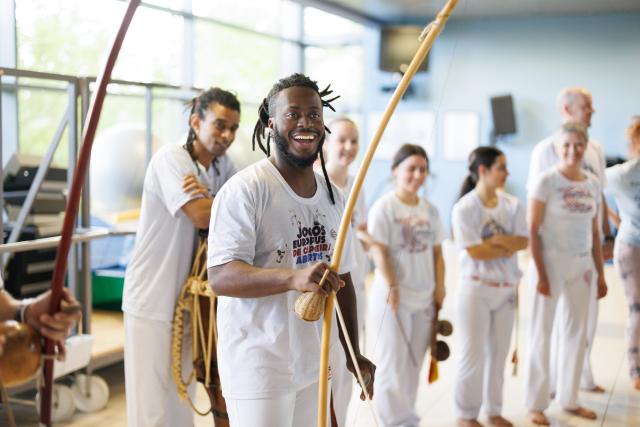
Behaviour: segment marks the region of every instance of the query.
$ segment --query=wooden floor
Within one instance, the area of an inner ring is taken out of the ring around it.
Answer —
[[[610,292],[600,304],[600,319],[592,357],[596,381],[607,390],[604,394],[581,393],[582,403],[598,412],[597,421],[584,421],[568,415],[554,404],[549,411],[554,426],[571,427],[594,427],[598,426],[617,427],[640,426],[640,392],[633,391],[627,374],[626,347],[624,338],[627,309],[622,288],[612,266],[607,266],[606,270]],[[422,419],[421,426],[438,427],[456,426],[452,402],[455,355],[454,339],[446,339],[452,348],[453,358],[439,365],[440,379],[435,384],[426,385],[426,367],[421,375],[425,380],[421,383],[418,395],[418,412]],[[91,414],[76,413],[71,421],[56,425],[79,427],[109,427],[126,426],[123,371],[123,364],[119,363],[99,372],[110,384],[111,398],[107,407],[99,413]],[[511,366],[509,363],[505,386],[504,416],[510,419],[518,426],[530,426],[523,403],[523,384],[522,365],[518,377],[511,377]],[[449,268],[447,272],[448,299],[443,310],[442,318],[452,319],[453,301],[457,279],[457,272],[455,268],[455,255],[450,247],[445,250]],[[350,408],[347,426],[375,426],[367,406],[354,399]],[[524,291],[521,299],[520,334],[520,349],[521,361],[527,352],[525,331],[528,323],[529,302]],[[33,407],[14,405],[19,426],[37,426],[37,418]],[[115,327],[107,332],[93,328],[96,333],[109,335],[116,341],[122,334],[116,321]],[[213,426],[209,418],[195,417],[195,427]],[[204,393],[199,389],[197,404],[202,407],[207,403]],[[3,409],[0,413],[0,426],[8,426]],[[370,337],[369,342],[373,343],[376,337]]]

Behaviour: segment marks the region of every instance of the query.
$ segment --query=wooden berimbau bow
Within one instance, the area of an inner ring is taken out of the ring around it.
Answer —
[[[60,242],[57,252],[51,287],[52,291],[49,310],[49,314],[53,315],[60,307],[65,276],[72,235],[75,229],[81,192],[87,172],[93,143],[106,93],[107,86],[126,33],[136,10],[141,0],[130,0],[116,36],[110,50],[107,60],[97,81],[97,87],[89,111],[83,132],[83,140],[69,192]],[[40,422],[47,427],[51,427],[51,414],[53,375],[53,359],[45,358],[43,371],[44,381],[40,391]],[[45,343],[45,355],[53,355],[55,342],[47,339]]]
[[[359,169],[353,186],[346,204],[335,246],[330,267],[334,271],[338,272],[347,233],[351,223],[351,219],[356,202],[372,159],[388,123],[399,102],[406,91],[411,80],[428,53],[436,39],[442,31],[450,15],[457,4],[458,0],[449,0],[437,16],[435,20],[426,27],[421,36],[421,43],[407,70],[395,91],[386,109],[372,141],[369,146]],[[315,311],[307,307],[324,307],[323,331],[322,335],[320,360],[317,427],[327,427],[327,395],[329,356],[329,349],[335,296],[335,292],[325,297],[317,293],[306,293],[301,295],[296,303],[296,312],[301,319],[309,321],[319,320],[320,312],[312,313],[318,315],[309,317],[304,314]],[[358,374],[360,385],[366,395],[366,389],[359,372],[357,360],[352,360]],[[344,326],[340,323],[347,343],[351,342]],[[341,317],[338,309],[339,318]]]

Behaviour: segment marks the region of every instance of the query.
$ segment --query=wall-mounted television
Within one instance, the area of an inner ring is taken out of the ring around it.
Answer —
[[[417,26],[403,25],[401,26],[386,26],[381,29],[380,54],[380,59],[379,66],[380,70],[391,72],[404,72],[404,70],[416,53],[420,44],[419,37],[424,28]],[[424,72],[428,71],[429,55],[418,69],[418,72]]]

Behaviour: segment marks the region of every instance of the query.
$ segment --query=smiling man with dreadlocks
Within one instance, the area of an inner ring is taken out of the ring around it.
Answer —
[[[128,425],[132,427],[160,427],[189,426],[193,424],[193,412],[187,403],[179,398],[171,374],[170,358],[172,321],[177,299],[191,267],[197,229],[208,229],[213,199],[220,188],[235,172],[235,167],[225,152],[234,140],[240,117],[240,105],[235,95],[219,88],[212,88],[196,96],[190,103],[189,132],[185,145],[165,145],[154,155],[146,171],[142,197],[140,217],[132,259],[126,271],[123,304],[125,331],[125,377]],[[191,363],[189,351],[184,354],[185,363]]]
[[[294,304],[299,293],[307,291],[325,293],[336,290],[361,370],[373,376],[375,366],[359,353],[355,295],[349,272],[355,267],[352,258],[343,260],[340,273],[330,272],[322,288],[318,285],[330,262],[345,201],[343,194],[324,177],[315,173],[312,166],[321,149],[325,134],[322,109],[336,99],[324,100],[332,93],[327,89],[320,91],[316,83],[302,74],[294,74],[277,82],[259,108],[259,119],[252,139],[268,157],[235,175],[220,192],[212,210],[209,240],[208,269],[211,286],[218,296],[218,348],[220,377],[231,425],[235,427],[271,426],[286,427],[310,427],[316,418],[321,322],[305,322],[295,317]],[[276,150],[271,155],[270,140],[275,140]],[[341,351],[338,345],[332,345],[332,352]],[[269,135],[264,142],[263,135],[268,129]],[[346,342],[340,333],[344,351]],[[369,392],[373,393],[373,380]],[[352,244],[348,237],[347,248]]]

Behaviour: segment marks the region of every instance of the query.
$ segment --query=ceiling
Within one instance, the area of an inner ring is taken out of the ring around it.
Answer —
[[[574,15],[583,15],[613,13],[640,12],[640,0],[459,0],[453,19],[463,19],[509,17]],[[382,24],[389,23],[396,24],[422,22],[431,20],[444,5],[446,0],[302,0],[303,3],[324,9],[374,24]]]

